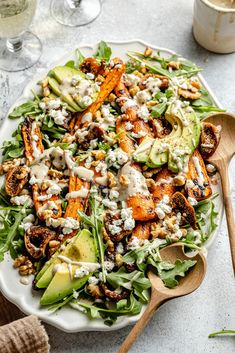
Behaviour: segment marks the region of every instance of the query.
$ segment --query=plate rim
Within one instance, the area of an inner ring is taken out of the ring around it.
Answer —
[[[16,294],[12,295],[11,294],[4,285],[4,280],[0,271],[0,290],[5,297],[12,303],[18,307],[21,311],[27,315],[36,315],[45,322],[65,332],[70,333],[89,331],[114,331],[135,323],[141,316],[147,306],[143,306],[141,313],[135,316],[125,317],[125,320],[121,320],[110,327],[103,324],[103,321],[97,319],[97,324],[91,325],[80,327],[73,326],[71,329],[70,323],[68,323],[64,320],[60,319],[55,313],[54,316],[41,314],[34,308],[30,309],[30,305],[25,302],[24,297]],[[9,113],[19,104],[29,98],[29,90],[32,85],[51,69],[50,68],[66,60],[70,57],[74,56],[74,51],[78,48],[82,50],[82,48],[88,48],[93,50],[98,46],[99,41],[92,43],[82,43],[68,51],[68,52],[54,61],[46,68],[38,73],[37,72],[32,76],[20,95],[10,107],[0,127],[0,131],[6,128]],[[171,54],[176,54],[176,52],[170,49],[151,44],[141,39],[131,39],[133,40],[118,41],[108,40],[106,41],[110,46],[115,45],[119,45],[138,44]],[[210,247],[218,233],[221,225],[224,212],[224,206],[222,202],[219,218],[218,216],[218,227],[205,244],[206,250]],[[207,90],[218,107],[222,109],[222,106],[201,73],[196,74],[204,86]]]

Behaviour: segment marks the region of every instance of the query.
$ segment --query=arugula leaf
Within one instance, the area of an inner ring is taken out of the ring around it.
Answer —
[[[84,212],[78,211],[78,213],[80,217],[82,222],[92,228],[92,233],[97,244],[97,246],[99,253],[99,259],[101,264],[103,280],[104,284],[106,281],[106,273],[104,259],[105,247],[103,241],[103,237],[102,230],[104,226],[103,221],[101,215],[103,209],[97,200],[96,195],[91,195],[89,199],[89,202],[91,210],[91,215],[87,216]]]
[[[156,104],[156,105],[152,107],[151,112],[151,116],[155,118],[157,118],[163,115],[165,112],[167,108],[167,102],[161,102],[163,103]]]
[[[192,267],[196,264],[196,261],[188,260],[181,261],[182,260],[176,260],[175,264],[168,263],[163,261],[159,262],[156,266],[158,273],[159,276],[167,287],[169,288],[173,288],[179,284],[178,279],[177,281],[176,277],[184,277],[186,272]]]
[[[212,333],[208,335],[209,338],[216,337],[216,336],[225,334],[226,335],[230,334],[235,335],[235,330],[223,330],[219,331]]]
[[[156,73],[163,75],[169,78],[173,77],[172,76],[169,72],[168,70],[164,69],[160,66],[154,66],[149,64],[145,59],[141,59],[135,56],[133,56],[133,55],[129,53],[131,52],[127,53],[127,55],[134,60],[136,60],[138,62],[143,64],[144,65],[153,72]]]
[[[105,60],[108,63],[110,60],[111,54],[112,56],[112,51],[110,47],[103,41],[101,41],[98,46],[98,48],[96,54],[93,56],[97,59],[101,61],[101,60]]]
[[[16,138],[14,140],[4,141],[2,147],[0,148],[4,151],[2,153],[3,157],[3,161],[4,161],[15,158],[23,157],[24,149],[23,140],[21,134],[21,124],[20,124],[17,130],[13,132],[12,137]]]
[[[103,322],[107,325],[111,326],[116,320],[120,316],[126,315],[130,315],[130,316],[139,314],[141,310],[142,306],[140,302],[135,298],[133,294],[131,294],[129,300],[122,300],[117,303],[112,303],[113,305],[112,307],[108,308],[104,306],[96,306],[100,304],[90,304],[86,302],[79,301],[73,300],[70,305],[74,308],[87,314],[90,319],[97,318],[103,318],[107,319]]]
[[[141,299],[143,303],[147,303],[148,301],[148,295],[146,290],[150,288],[151,284],[148,278],[146,278],[144,273],[141,271],[136,270],[130,273],[127,273],[124,267],[122,267],[116,272],[112,272],[107,274],[107,281],[112,287],[116,288],[123,287],[129,290],[135,289],[134,290],[135,295]]]
[[[27,102],[22,104],[14,109],[8,116],[11,119],[16,119],[26,115],[34,115],[40,113],[41,113],[41,109],[40,109],[38,100],[37,99],[33,101],[31,100],[30,100]]]
[[[85,58],[79,49],[76,49],[75,53],[76,55],[76,59],[77,59],[75,63],[75,68],[78,68],[79,69],[81,64],[85,59]]]
[[[4,254],[12,247],[13,242],[15,239],[18,234],[19,236],[19,229],[18,229],[20,224],[25,217],[28,204],[28,201],[26,201],[25,204],[16,211],[14,211],[18,208],[15,207],[11,210],[6,213],[5,219],[3,222],[3,226],[0,230],[0,260],[1,262],[4,258]]]

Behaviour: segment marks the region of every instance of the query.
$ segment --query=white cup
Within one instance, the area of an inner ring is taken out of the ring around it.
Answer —
[[[194,36],[197,42],[203,47],[213,52],[220,53],[230,53],[235,51],[235,9],[225,8],[219,7],[213,4],[208,0],[195,0],[194,3],[193,31]]]

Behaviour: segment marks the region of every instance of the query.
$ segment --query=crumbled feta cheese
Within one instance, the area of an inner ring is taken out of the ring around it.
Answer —
[[[119,192],[117,190],[111,189],[109,194],[109,198],[112,200],[117,200],[119,196]]]
[[[89,276],[88,283],[93,284],[95,285],[99,283],[99,279],[94,276],[91,276],[90,278]]]
[[[125,85],[129,87],[130,86],[134,86],[138,84],[140,80],[141,79],[137,76],[133,74],[127,74],[123,75],[123,77]]]
[[[117,148],[117,149],[113,151],[109,151],[106,157],[106,161],[108,165],[109,166],[113,166],[118,169],[121,165],[125,164],[128,160],[129,158],[127,154],[123,151],[122,150],[121,148]]]
[[[90,154],[85,161],[85,165],[84,163],[85,168],[91,169],[89,168],[91,168],[91,164],[93,160],[92,156]]]
[[[130,122],[129,121],[125,123],[125,127],[127,131],[129,131],[133,129],[134,125]]]
[[[133,237],[132,241],[129,243],[128,247],[131,248],[136,248],[140,247],[140,241],[137,237]]]
[[[206,170],[210,173],[214,173],[216,170],[215,166],[211,164],[207,164],[206,166]]]
[[[86,78],[92,80],[95,78],[94,74],[92,73],[86,73]]]
[[[156,208],[155,210],[157,215],[159,219],[164,219],[166,214],[172,213],[171,212],[172,210],[170,206],[168,205],[170,201],[168,195],[164,195],[162,200],[158,203]]]
[[[196,199],[192,197],[188,197],[188,199],[189,203],[193,206],[197,205],[197,203],[198,203]]]
[[[150,116],[149,110],[148,109],[146,105],[142,105],[138,110],[137,113],[138,117],[146,122],[147,122]]]
[[[23,206],[27,200],[28,204],[28,207],[31,207],[33,204],[33,202],[30,196],[28,195],[20,195],[22,196],[17,196],[11,197],[10,202],[11,200],[11,203],[18,206]]]
[[[123,221],[124,219],[124,221],[130,218],[132,218],[132,209],[130,208],[123,208],[121,211],[121,217]]]
[[[71,217],[67,217],[67,219],[66,217],[61,225],[63,228],[62,232],[64,233],[62,234],[69,234],[74,230],[79,229],[80,224],[78,223],[80,222]]]
[[[58,184],[54,183],[47,189],[47,192],[46,190],[47,194],[58,195],[60,194],[62,190],[60,186]]]
[[[118,243],[117,248],[116,249],[117,253],[122,254],[124,253],[124,247],[122,243]]]
[[[92,104],[92,100],[91,97],[87,96],[84,96],[82,99],[82,103],[86,105],[87,106],[91,105]]]
[[[119,234],[122,230],[122,228],[118,226],[112,224],[108,224],[110,225],[108,226],[109,230],[112,235]]]
[[[65,109],[59,110],[57,110],[53,109],[49,111],[49,115],[54,119],[54,122],[58,125],[64,125],[66,117],[68,116],[68,114]]]
[[[133,218],[129,218],[125,220],[124,223],[124,230],[132,230],[135,226],[135,220]]]
[[[81,278],[85,276],[89,275],[90,271],[89,273],[89,268],[86,266],[85,265],[81,266],[82,267],[76,269],[75,272],[74,277],[77,278]]]
[[[56,109],[60,108],[61,104],[61,100],[58,98],[59,99],[55,99],[49,100],[46,104],[46,106],[48,110],[55,109]]]
[[[125,102],[121,108],[122,113],[124,113],[128,110],[127,109],[134,107],[136,107],[136,102],[134,100],[127,98]]]
[[[131,132],[131,136],[134,138],[138,138],[136,139],[146,136],[147,132],[145,131],[141,131],[141,130],[137,133]]]
[[[108,199],[103,199],[102,201],[103,205],[109,209],[114,210],[118,209],[117,208],[117,203],[115,201],[111,201]]]
[[[115,265],[112,261],[105,261],[104,263],[106,271],[109,272],[111,272],[113,269]]]
[[[144,90],[137,92],[135,98],[138,104],[140,104],[140,105],[145,103],[149,101],[149,99],[150,101],[152,97],[151,94],[147,91],[149,90]]]

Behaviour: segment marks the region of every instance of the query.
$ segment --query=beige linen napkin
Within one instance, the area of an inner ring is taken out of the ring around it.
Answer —
[[[47,334],[39,319],[33,315],[25,317],[17,307],[6,300],[0,293],[0,353],[48,353],[50,349],[48,338]]]

